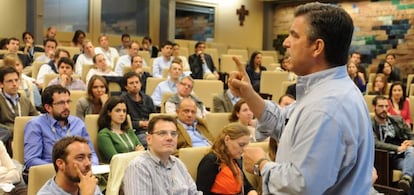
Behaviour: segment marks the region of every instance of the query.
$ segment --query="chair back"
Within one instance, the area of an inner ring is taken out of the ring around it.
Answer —
[[[230,117],[231,113],[213,113],[211,112],[206,114],[206,119],[208,130],[210,131],[214,138],[218,138],[217,137],[225,125],[229,124],[229,115]]]
[[[72,115],[76,115],[76,108],[78,100],[83,97],[87,97],[87,91],[77,90],[71,90],[70,93],[70,98],[72,102],[70,105],[70,112]]]
[[[159,78],[149,77],[148,79],[147,77],[146,89],[145,94],[149,95],[150,96],[151,96],[156,87],[160,82],[165,80],[165,78]]]
[[[13,152],[13,158],[22,164],[24,164],[24,129],[26,125],[34,116],[16,116],[15,119],[13,134],[13,140],[12,144]]]
[[[210,80],[194,79],[193,87],[193,91],[198,98],[202,101],[207,108],[213,108],[213,99],[216,94],[220,94],[223,93],[224,87],[224,85],[222,81],[218,80]]]
[[[246,58],[245,58],[240,55],[236,55],[223,54],[220,58],[220,72],[224,72],[229,73],[233,71],[237,71],[237,67],[235,63],[232,58],[234,56],[238,58],[242,64],[245,64],[246,60]]]
[[[142,154],[146,151],[132,151],[134,152],[123,153],[117,154],[112,157],[110,164],[110,170],[107,184],[106,189],[106,195],[118,195],[126,169],[129,163],[140,154]]]
[[[50,74],[45,74],[44,76],[43,89],[44,89],[49,85],[50,81],[56,78],[57,76],[58,78],[58,74],[52,73]]]
[[[38,73],[40,69],[40,67],[44,64],[48,63],[49,62],[44,62],[34,61],[32,64],[32,71],[31,75],[32,73],[31,77],[35,79],[37,79]]]
[[[284,81],[288,81],[288,72],[265,71],[264,72],[263,70],[261,74],[260,85],[260,93],[263,93],[272,94],[273,98],[273,101],[277,101],[282,94],[284,94],[285,91],[282,92],[282,82]]]
[[[47,163],[49,164],[38,165],[30,167],[29,172],[28,181],[29,179],[28,186],[28,190],[27,188],[28,195],[36,195],[41,188],[48,180],[56,175],[53,164],[51,163]]]
[[[179,159],[184,163],[187,169],[194,181],[196,181],[197,175],[197,171],[199,163],[202,159],[209,151],[212,148],[209,146],[204,146],[202,147],[180,148],[178,152]]]
[[[83,64],[82,67],[81,78],[84,83],[87,83],[86,78],[87,75],[90,69],[91,69],[95,66],[92,64]]]

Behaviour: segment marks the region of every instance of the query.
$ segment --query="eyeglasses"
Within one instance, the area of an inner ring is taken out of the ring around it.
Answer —
[[[155,131],[150,134],[155,134],[163,138],[165,137],[169,134],[170,136],[174,138],[178,137],[178,134],[180,134],[176,131],[169,131],[165,130],[161,130],[159,131]]]
[[[66,104],[71,104],[72,102],[72,100],[69,100],[65,101],[61,101],[53,103],[53,105],[58,106],[62,106]]]

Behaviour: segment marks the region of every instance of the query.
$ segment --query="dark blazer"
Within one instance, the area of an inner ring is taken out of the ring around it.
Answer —
[[[194,79],[203,79],[203,74],[202,61],[200,55],[198,55],[194,53],[195,54],[190,55],[188,60],[190,65],[191,72],[191,77]],[[204,54],[204,56],[207,66],[212,73],[214,73],[216,70],[214,63],[211,56],[207,54]]]
[[[37,52],[45,52],[45,50],[44,49],[40,47],[34,46],[33,51],[33,53],[28,52],[27,54],[27,58],[30,64],[31,63],[34,61],[34,54]],[[24,47],[22,47],[18,50],[23,51],[24,51]]]
[[[227,90],[226,89],[223,93],[216,95],[213,98],[213,112],[217,113],[220,112],[232,112],[233,108],[233,104],[232,104],[231,100],[227,94]]]
[[[18,53],[17,54],[18,57],[22,63],[23,67],[30,66],[31,64],[29,61],[28,56],[24,54]],[[2,54],[0,55],[0,59],[4,59],[4,56],[8,54],[6,53],[7,54]]]
[[[397,151],[399,147],[404,140],[413,140],[414,142],[414,137],[412,132],[410,128],[401,117],[397,116],[389,116],[386,118],[388,118],[393,126],[395,133],[395,138],[389,138],[385,139],[385,142],[380,140],[381,135],[380,134],[379,125],[373,116],[372,120],[371,118],[374,133],[375,143],[375,147],[380,149],[384,149],[390,151]]]

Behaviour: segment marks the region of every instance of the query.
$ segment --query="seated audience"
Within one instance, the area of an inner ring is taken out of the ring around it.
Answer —
[[[61,49],[57,49],[56,54],[55,52],[54,60],[52,60],[46,64],[43,64],[40,68],[37,77],[37,82],[41,88],[43,86],[44,78],[45,75],[48,74],[58,74],[58,63],[60,59],[64,57],[69,58],[70,58],[70,54],[67,50]]]
[[[143,146],[147,147],[147,143],[145,138],[148,125],[149,116],[151,113],[155,113],[155,107],[151,98],[147,95],[141,91],[141,79],[140,75],[134,72],[127,72],[123,77],[124,85],[127,92],[121,95],[124,100],[128,108],[128,113],[131,117],[132,125],[139,140],[143,145]]]
[[[124,178],[123,179],[123,190],[125,194],[152,194],[156,195],[167,194],[172,194],[201,195],[202,192],[197,191],[197,187],[194,182],[186,167],[181,160],[173,156],[176,151],[178,134],[176,121],[171,116],[164,116],[160,115],[151,119],[148,126],[147,139],[149,150],[144,153],[138,155],[135,159],[131,161],[126,169]]]
[[[214,139],[213,135],[212,135],[207,126],[206,121],[200,118],[196,117],[196,109],[197,111],[196,103],[190,98],[183,98],[180,102],[177,108],[176,115],[177,113],[178,130],[179,134],[178,138],[177,149],[187,147],[210,146]]]
[[[78,100],[76,108],[76,116],[80,118],[83,122],[85,117],[88,114],[99,114],[101,110],[101,109],[107,100],[109,91],[108,85],[106,81],[102,76],[98,75],[95,75],[91,77],[90,81],[87,86],[87,97],[83,97]]]
[[[197,117],[204,118],[205,118],[205,116],[208,112],[205,107],[202,101],[200,100],[195,96],[191,94],[193,87],[193,80],[190,76],[186,76],[181,78],[177,86],[177,93],[172,96],[166,101],[165,105],[165,109],[166,113],[175,113],[177,109],[178,105],[183,98],[190,98],[196,103],[197,107]]]
[[[387,62],[390,66],[391,64],[393,74],[400,78],[402,78],[401,71],[397,64],[396,63],[396,58],[395,54],[393,54],[388,53],[385,57],[385,62]],[[377,68],[377,73],[382,73],[382,72],[384,68],[384,63],[380,63],[378,67]]]
[[[262,66],[262,53],[257,51],[252,53],[249,63],[246,66],[246,71],[250,79],[250,81],[254,89],[257,93],[260,93],[260,85],[261,75],[262,71],[266,71],[267,70],[266,67]]]
[[[368,93],[368,95],[387,95],[388,87],[387,79],[385,75],[381,73],[379,73],[375,75],[374,81],[372,85],[372,87]]]
[[[91,157],[94,155],[88,144],[88,140],[82,137],[76,136],[67,136],[57,141],[53,147],[52,158],[51,160],[57,175],[49,179],[42,187],[37,194],[39,195],[60,194],[77,194],[100,195],[102,194],[97,184],[98,180],[92,173]]]
[[[288,106],[289,105],[295,101],[295,99],[292,95],[288,94],[284,94],[286,95],[282,95],[279,99],[278,102],[279,106],[283,108],[284,107]]]
[[[158,57],[158,53],[159,51],[157,47],[153,45],[152,44],[152,39],[150,37],[146,36],[145,36],[142,41],[142,46],[141,50],[146,51],[148,51],[150,54],[151,58],[156,58]]]
[[[151,96],[155,106],[160,107],[161,107],[162,99],[163,94],[168,93],[177,93],[177,86],[179,83],[180,77],[182,76],[183,72],[183,68],[181,63],[176,59],[175,58],[169,68],[169,75],[168,79],[159,83],[154,90]]]
[[[58,44],[56,40],[51,38],[47,38],[49,39],[44,40],[44,54],[41,55],[37,57],[37,58],[33,60],[37,62],[42,62],[47,63],[54,59],[54,57]]]
[[[94,68],[90,69],[86,76],[86,83],[88,83],[90,79],[93,75],[110,76],[118,76],[118,74],[111,70],[111,69],[108,65],[103,54],[96,54],[93,58]]]
[[[152,75],[150,73],[143,70],[143,65],[144,59],[139,55],[135,55],[137,56],[132,57],[131,62],[131,71],[135,72],[140,75],[142,83],[141,92],[145,93],[146,87],[146,85],[148,77],[152,77]]]
[[[106,35],[102,35],[98,37],[99,45],[99,46],[95,48],[95,53],[98,54],[103,54],[105,57],[107,63],[110,67],[112,70],[114,67],[116,58],[120,57],[119,56],[118,52],[114,47],[110,47],[109,44],[109,40],[107,36]]]
[[[44,38],[44,40],[49,39],[56,39],[57,29],[55,27],[51,26],[50,25],[47,29],[46,34]]]
[[[255,131],[255,125],[256,121],[254,120],[254,116],[252,112],[246,102],[242,99],[240,99],[234,106],[234,107],[230,116],[229,117],[229,122],[238,122],[246,127],[247,127],[250,132],[250,142],[256,142]]]
[[[153,72],[153,77],[158,78],[162,78],[163,76],[163,70],[169,68],[171,64],[173,59],[172,54],[172,47],[173,43],[169,41],[167,41],[161,45],[161,56],[158,57],[153,60],[153,66],[152,64]]]
[[[83,50],[83,53],[78,55],[77,60],[76,58],[75,73],[78,75],[82,75],[83,65],[89,65],[94,64],[93,59],[93,58],[95,55],[95,48],[91,40],[85,39],[83,42],[82,46]]]
[[[217,112],[215,113],[222,112],[230,112],[233,110],[233,106],[240,100],[239,94],[236,92],[235,91],[232,85],[228,85],[229,88],[222,93],[218,94],[213,97],[213,112]],[[232,72],[231,75],[233,74],[237,74],[237,72]],[[229,76],[228,83],[230,80],[231,76]]]
[[[7,38],[7,42],[6,46],[7,50],[6,54],[14,54],[18,56],[18,57],[22,63],[24,67],[25,68],[31,65],[28,58],[25,54],[19,53],[18,52],[20,44],[20,43],[19,39],[15,38],[16,37],[12,37],[8,39]],[[0,57],[0,59],[3,59],[5,55],[5,54],[1,54]]]
[[[131,38],[129,34],[125,33],[121,35],[121,40],[122,44],[119,46],[115,48],[118,50],[119,56],[126,55],[128,54],[128,49],[131,42]]]
[[[197,42],[195,45],[195,53],[189,56],[188,62],[190,63],[191,77],[194,79],[203,79],[214,80],[219,79],[219,75],[217,71],[212,58],[209,54],[203,52],[205,51],[206,45],[204,42]]]
[[[82,46],[83,41],[86,37],[85,31],[84,33],[83,31],[78,29],[79,30],[76,30],[72,39],[71,44],[72,47],[78,47],[80,51],[80,53],[83,53]]]
[[[356,51],[353,51],[350,55],[348,61],[351,62],[357,66],[358,70],[358,72],[362,73],[364,76],[365,80],[367,80],[366,65],[365,63],[362,63],[361,58],[362,57],[360,52]]]
[[[401,76],[396,73],[393,69],[392,65],[389,62],[385,61],[382,66],[380,65],[377,67],[382,67],[382,69],[379,69],[378,72],[379,73],[381,73],[385,75],[387,79],[387,82],[392,83],[396,81],[402,81]]]
[[[41,107],[41,98],[39,89],[36,81],[32,78],[23,73],[23,66],[20,60],[17,56],[13,55],[6,55],[4,59],[3,60],[5,66],[14,66],[18,72],[20,77],[19,78],[19,82],[18,86],[19,90],[23,90],[25,93],[25,97],[29,99],[29,100],[33,102],[35,107]]]
[[[196,183],[197,185],[197,189],[201,191],[206,195],[225,194],[257,195],[258,194],[248,181],[242,169],[242,156],[244,149],[244,147],[248,145],[251,134],[249,130],[245,126],[238,123],[232,123],[224,127],[213,144],[210,152],[203,157],[198,166]]]
[[[348,62],[347,67],[348,74],[351,79],[359,89],[362,93],[365,92],[366,88],[366,83],[365,78],[363,74],[364,73],[359,72],[357,67],[354,63],[350,62]]]
[[[48,85],[54,85],[59,84],[66,88],[70,90],[86,90],[86,86],[84,82],[78,78],[74,78],[73,75],[74,69],[73,71],[74,66],[74,63],[72,59],[64,57],[63,57],[59,60],[58,65],[58,76],[50,81]]]
[[[413,145],[414,137],[412,133],[411,129],[407,124],[401,117],[397,116],[388,116],[388,100],[383,96],[377,96],[373,99],[372,103],[375,109],[375,115],[372,119],[372,123],[374,136],[375,140],[375,146],[376,148],[390,151],[394,153],[391,158],[392,163],[395,168],[402,170],[403,175],[399,181],[399,186],[407,193],[409,193],[412,184],[412,180],[414,173],[414,150]]]
[[[25,170],[26,174],[32,166],[52,163],[52,146],[60,139],[67,136],[73,136],[75,135],[83,137],[88,140],[89,146],[92,153],[87,155],[91,157],[92,164],[97,165],[98,163],[98,159],[88,133],[83,122],[77,117],[70,115],[70,91],[60,85],[53,85],[45,88],[42,94],[42,103],[46,113],[38,116],[29,121],[25,127],[24,132],[24,154]]]
[[[411,122],[410,103],[408,99],[405,95],[406,93],[405,86],[400,82],[396,82],[391,85],[389,92],[389,99],[388,103],[389,107],[388,111],[390,115],[398,115],[402,117],[407,124],[407,125],[411,127]]]
[[[288,81],[296,81],[297,75],[294,73],[290,71],[291,66],[290,56],[287,55],[283,57],[280,62],[280,67],[278,67],[274,70],[278,71],[283,72],[287,71],[288,73]]]
[[[180,55],[180,45],[177,43],[173,43],[172,48],[172,54],[173,58],[179,58],[181,60],[183,67],[183,71],[188,72],[189,72],[188,75],[192,74],[191,73],[189,64],[186,56],[184,56]]]
[[[24,46],[20,48],[20,52],[21,50],[27,57],[29,63],[31,64],[34,60],[34,54],[37,52],[44,52],[45,50],[41,47],[36,46],[34,43],[34,37],[31,33],[26,31],[22,35]]]
[[[101,111],[98,120],[99,133],[98,134],[98,146],[100,154],[104,163],[109,163],[112,158],[115,154],[128,152],[135,151],[145,150],[135,134],[133,130],[129,125],[127,119],[127,107],[123,99],[118,96],[116,96],[108,99]]]
[[[115,68],[115,72],[119,75],[123,75],[124,66],[125,67],[129,67],[131,66],[132,58],[137,55],[140,47],[138,42],[134,41],[132,41],[129,46],[128,48],[128,52],[129,53],[122,56],[121,55],[117,61]],[[147,65],[144,59],[142,59],[143,63],[142,63],[144,67],[147,67]]]

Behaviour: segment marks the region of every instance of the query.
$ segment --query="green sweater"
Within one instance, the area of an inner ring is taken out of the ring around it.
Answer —
[[[127,130],[127,131],[119,135],[113,132],[108,128],[104,128],[99,131],[98,136],[98,148],[102,159],[104,163],[109,163],[113,155],[120,153],[124,153],[128,152],[135,151],[135,147],[138,145],[142,145],[139,141],[137,137],[132,129]]]

